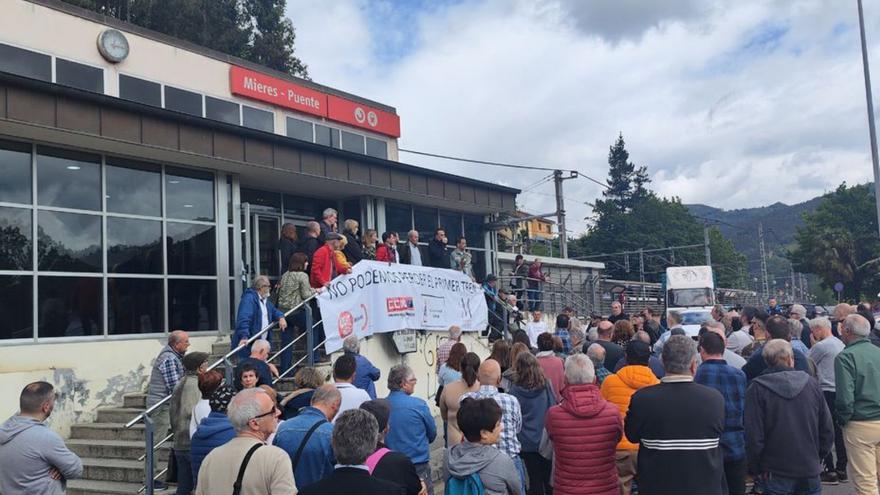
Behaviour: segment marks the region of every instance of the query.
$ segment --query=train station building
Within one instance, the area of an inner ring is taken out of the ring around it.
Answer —
[[[236,304],[249,279],[258,273],[276,277],[281,271],[277,245],[282,224],[290,222],[301,228],[329,206],[339,211],[339,219],[357,219],[362,229],[405,231],[415,228],[427,242],[439,225],[447,230],[450,242],[464,234],[473,253],[478,278],[497,266],[495,234],[484,227],[500,212],[514,212],[516,189],[401,163],[398,159],[398,139],[405,127],[394,107],[298,78],[52,0],[6,0],[0,16],[0,391],[6,398],[0,414],[12,414],[22,384],[47,378],[60,386],[59,414],[72,421],[142,384],[169,328],[191,331],[193,349],[207,349],[233,326]]]

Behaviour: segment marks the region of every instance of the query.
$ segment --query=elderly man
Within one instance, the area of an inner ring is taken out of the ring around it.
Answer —
[[[749,473],[763,480],[762,484],[766,494],[794,494],[817,495],[821,493],[820,474],[822,470],[820,462],[830,450],[833,439],[833,428],[830,414],[817,382],[806,373],[794,369],[794,353],[789,342],[782,339],[772,339],[763,346],[760,354],[768,366],[765,372],[753,380],[746,393],[744,420],[746,435],[747,464]]]
[[[679,330],[683,333],[683,328],[681,324],[682,320],[682,315],[677,311],[668,311],[667,316],[667,324],[669,328],[667,331],[662,334],[653,347],[654,355],[658,357],[661,356],[663,347],[668,339],[672,336],[681,332],[673,332]]]
[[[239,361],[234,373],[234,385],[237,391],[243,388],[240,381],[240,370],[246,365],[253,366],[257,371],[257,376],[258,380],[256,386],[265,385],[272,385],[272,379],[279,374],[277,368],[272,364],[267,361],[269,357],[270,346],[268,341],[260,339],[254,342],[251,346],[251,352],[249,357]]]
[[[387,385],[390,392],[387,398],[393,412],[389,424],[390,430],[386,436],[386,443],[389,448],[400,452],[408,456],[415,466],[420,477],[427,485],[429,495],[433,495],[433,484],[431,480],[430,463],[430,443],[434,441],[437,433],[434,419],[426,402],[422,399],[413,396],[417,380],[411,368],[405,365],[397,365],[391,368],[388,376]]]
[[[705,331],[715,333],[721,337],[725,344],[725,348],[722,355],[722,359],[728,364],[737,369],[741,369],[747,362],[743,357],[727,348],[726,331],[724,326],[721,322],[711,321],[703,324],[705,325]],[[698,337],[701,337],[705,333],[702,328]],[[698,366],[701,362],[698,358]]]
[[[332,474],[316,483],[307,486],[299,493],[306,495],[352,494],[369,495],[402,495],[406,493],[403,486],[372,476],[369,468],[364,469],[368,457],[374,452],[379,435],[378,422],[372,414],[362,409],[345,411],[339,416],[332,434],[332,448],[338,464]]]
[[[320,480],[331,474],[335,463],[331,446],[333,427],[330,422],[336,417],[341,405],[341,394],[332,384],[325,384],[315,390],[311,400],[311,405],[304,408],[297,416],[282,422],[278,427],[273,444],[286,452],[290,458],[295,478],[299,486],[303,487]]]
[[[846,303],[839,303],[834,308],[832,312],[832,334],[840,339],[841,335],[840,327],[847,316],[856,313],[856,307]]]
[[[789,310],[789,320],[800,325],[801,330],[796,337],[792,337],[793,341],[797,337],[808,349],[812,344],[810,339],[811,333],[809,322],[806,318],[807,311],[805,307],[799,304],[793,304]]]
[[[254,278],[252,286],[243,293],[240,301],[236,321],[236,325],[231,344],[233,349],[241,347],[237,355],[242,359],[249,357],[251,351],[246,345],[247,341],[268,326],[272,322],[277,321],[279,327],[283,332],[287,327],[287,323],[282,312],[276,308],[269,299],[271,291],[271,285],[268,277],[260,275]],[[268,340],[268,331],[259,338]]]
[[[834,426],[834,444],[837,460],[835,465],[833,453],[829,452],[824,460],[825,470],[820,476],[823,483],[834,483],[849,480],[846,472],[847,456],[843,434],[835,407],[836,387],[834,364],[837,356],[845,348],[845,344],[839,339],[832,335],[830,321],[824,317],[818,317],[809,322],[813,344],[808,353],[808,357],[815,365],[818,379],[825,401],[831,412]]]
[[[606,352],[604,347],[597,343],[592,343],[587,349],[586,354],[593,364],[598,387],[602,385],[606,377],[612,373],[608,369],[604,367]]]
[[[586,341],[586,336],[583,328],[571,328],[569,331],[571,343],[571,349],[570,354],[575,354],[585,352],[583,348]]]
[[[166,397],[171,395],[175,388],[182,379],[185,373],[182,360],[190,344],[188,334],[181,330],[175,330],[169,334],[167,344],[162,349],[154,362],[149,381],[146,400],[146,408],[151,407]],[[163,439],[168,433],[170,422],[169,409],[167,403],[151,414],[154,424],[154,434],[157,441]]]
[[[623,312],[622,304],[618,301],[613,301],[611,304],[611,313],[607,319],[613,324],[620,320],[624,320],[629,319],[629,315]]]
[[[407,234],[407,239],[403,246],[398,247],[399,251],[400,263],[405,264],[419,266],[423,266],[427,264],[427,256],[423,253],[422,248],[419,244],[419,234],[417,230],[410,230]]]
[[[727,341],[726,348],[738,354],[747,346],[751,344],[754,340],[750,333],[750,328],[752,321],[758,316],[758,309],[754,307],[748,306],[743,308],[740,318],[742,325],[740,329],[733,332],[727,337]]]
[[[658,357],[650,356],[647,366],[650,368],[656,378],[662,378],[665,374],[662,363]],[[639,330],[633,335],[633,340],[642,342],[646,344],[650,354],[650,336],[645,330]],[[613,372],[616,373],[629,364],[626,354],[625,352],[624,355],[615,365]]]
[[[230,493],[240,471],[243,471],[241,486],[242,495],[266,494],[271,495],[287,495],[297,493],[290,456],[280,448],[266,444],[267,439],[276,431],[280,412],[271,398],[261,387],[240,391],[230,402],[227,413],[229,420],[236,431],[236,437],[225,444],[212,450],[205,458],[199,470],[196,495],[209,495]],[[242,468],[243,461],[250,452],[248,464]]]
[[[33,382],[24,387],[20,395],[18,414],[12,416],[0,426],[0,479],[0,492],[7,494],[51,494],[64,493],[67,480],[79,478],[83,472],[83,464],[79,457],[68,449],[59,435],[50,429],[45,423],[54,409],[56,396],[53,386],[46,382]]]
[[[604,348],[606,354],[604,366],[608,371],[615,369],[616,365],[624,356],[624,348],[618,344],[611,342],[613,336],[614,324],[607,320],[604,320],[598,323],[597,332],[598,339],[596,343]]]
[[[440,343],[437,348],[437,359],[435,363],[435,371],[439,374],[440,367],[448,360],[450,351],[453,345],[461,341],[462,331],[460,327],[456,325],[451,325],[448,330],[448,338]]]
[[[870,494],[875,495],[878,491],[877,477],[878,473],[877,466],[880,462],[880,388],[880,350],[868,340],[871,330],[870,323],[858,314],[849,314],[843,321],[841,327],[841,339],[846,345],[845,349],[838,354],[834,361],[836,394],[835,405],[838,421],[843,427],[843,434],[851,473],[858,495]]]
[[[702,360],[694,377],[695,382],[718,390],[724,398],[725,412],[725,422],[721,442],[723,452],[725,476],[729,495],[745,495],[746,460],[743,418],[747,380],[745,374],[737,367],[731,365],[724,359],[725,343],[722,335],[709,330],[700,337],[698,349]]]
[[[637,467],[641,495],[676,494],[721,495],[725,493],[723,456],[720,441],[724,428],[724,398],[718,391],[693,382],[693,376],[696,370],[696,347],[693,340],[683,335],[674,335],[668,339],[662,353],[662,360],[666,373],[660,384],[641,389],[632,396],[625,423],[625,433],[630,442],[640,444]]]
[[[618,474],[615,463],[616,446],[622,437],[620,413],[615,405],[603,399],[595,382],[595,373],[592,361],[584,354],[569,356],[565,362],[565,378],[566,386],[563,391],[564,402],[549,409],[546,416],[544,437],[542,441],[542,452],[547,451],[552,443],[552,455],[554,463],[554,494],[561,495],[578,494],[615,495],[619,493]]]
[[[305,234],[300,246],[300,251],[307,255],[308,261],[308,268],[311,270],[313,255],[321,245],[323,241],[321,226],[317,221],[310,221],[306,223]]]
[[[522,415],[519,402],[514,396],[499,392],[498,388],[501,382],[501,369],[499,363],[493,359],[486,359],[481,364],[478,373],[478,379],[480,383],[479,390],[461,395],[460,401],[467,397],[476,398],[490,398],[496,401],[502,410],[502,428],[501,435],[496,446],[500,450],[510,456],[519,471],[523,487],[525,487],[525,474],[520,454],[521,446],[518,436],[522,428]]]
[[[326,241],[327,234],[337,232],[338,214],[336,210],[332,208],[327,208],[323,211],[322,220],[320,223],[320,231],[319,240]]]
[[[352,355],[356,362],[356,371],[353,385],[358,388],[366,391],[371,400],[376,398],[375,381],[381,378],[381,371],[372,364],[369,359],[360,354],[360,343],[358,337],[353,334],[344,339],[343,343],[343,347],[345,354]]]

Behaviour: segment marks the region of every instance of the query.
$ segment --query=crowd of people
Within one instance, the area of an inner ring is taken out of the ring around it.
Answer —
[[[268,342],[257,340],[237,363],[234,383],[226,383],[218,370],[206,370],[208,354],[190,351],[186,332],[173,331],[154,363],[147,396],[148,407],[170,394],[170,408],[160,408],[151,416],[158,440],[172,433],[172,463],[178,494],[346,493],[355,489],[368,493],[433,494],[430,445],[443,433],[443,479],[447,493],[526,494],[713,494],[818,495],[822,485],[850,482],[858,495],[877,494],[880,439],[880,335],[869,307],[838,304],[832,318],[806,319],[806,309],[796,304],[785,314],[773,306],[729,311],[717,306],[694,338],[685,335],[679,314],[670,310],[664,320],[648,307],[632,317],[617,303],[609,316],[585,323],[568,308],[549,326],[536,310],[525,328],[494,342],[486,360],[468,350],[459,328],[454,326],[436,350],[438,387],[435,398],[444,427],[439,433],[427,401],[413,394],[419,379],[406,364],[379,371],[361,351],[357,337],[349,336],[332,367],[332,384],[315,367],[301,367],[294,377],[296,391],[280,394],[271,385],[275,367],[268,361]],[[0,493],[51,493],[82,473],[82,463],[44,423],[54,408],[55,390],[46,382],[27,384],[20,396],[20,412],[0,427]],[[374,383],[385,376],[389,394],[378,399]]]

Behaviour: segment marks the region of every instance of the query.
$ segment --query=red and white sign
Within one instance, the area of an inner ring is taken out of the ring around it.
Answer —
[[[395,114],[322,92],[300,85],[237,66],[230,66],[230,86],[232,94],[265,102],[277,106],[343,123],[393,137],[400,137],[400,118]]]

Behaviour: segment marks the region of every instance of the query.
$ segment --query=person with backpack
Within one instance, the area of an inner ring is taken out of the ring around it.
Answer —
[[[330,475],[336,462],[333,456],[331,441],[333,430],[332,421],[341,407],[341,394],[333,384],[325,384],[315,390],[309,407],[302,410],[296,417],[283,421],[277,430],[273,444],[286,452],[291,459],[294,476],[299,486],[306,486]]]
[[[376,449],[366,460],[365,464],[370,472],[374,477],[392,482],[405,488],[407,495],[427,495],[427,490],[426,486],[417,473],[414,465],[405,454],[388,449],[383,442],[388,430],[388,425],[391,414],[391,407],[387,399],[375,399],[361,404],[360,408],[372,414],[377,420],[379,433]]]
[[[496,401],[490,398],[464,398],[457,415],[457,422],[464,436],[464,441],[446,450],[444,458],[445,476],[445,495],[523,495],[519,473],[512,459],[494,446],[499,440],[501,433],[501,408]]]

